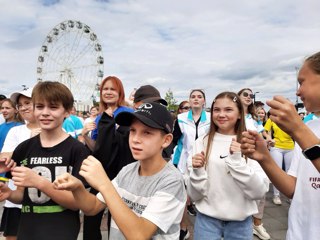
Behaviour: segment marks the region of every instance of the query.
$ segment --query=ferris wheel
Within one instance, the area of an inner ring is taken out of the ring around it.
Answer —
[[[70,89],[74,96],[74,99],[79,102],[88,102],[96,97],[98,93],[99,85],[103,76],[104,62],[102,47],[98,40],[97,36],[89,26],[79,21],[67,20],[55,26],[46,37],[41,47],[38,58],[37,69],[37,81],[58,81],[64,84]]]

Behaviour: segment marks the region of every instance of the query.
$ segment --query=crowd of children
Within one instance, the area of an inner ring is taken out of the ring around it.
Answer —
[[[206,101],[204,89],[191,89],[188,101],[183,101],[179,106],[175,121],[166,107],[167,103],[154,86],[146,85],[135,90],[131,106],[126,105],[124,90],[121,80],[114,76],[108,76],[101,83],[99,108],[93,106],[90,111],[92,115],[87,121],[82,122],[72,113],[74,101],[72,93],[63,83],[49,81],[39,82],[32,88],[13,93],[10,98],[0,95],[1,104],[0,145],[0,171],[2,175],[0,185],[0,201],[6,201],[0,227],[6,239],[37,240],[48,239],[77,240],[80,229],[79,209],[85,214],[83,240],[101,240],[100,225],[104,209],[109,209],[109,239],[189,239],[187,208],[195,206],[194,239],[238,239],[249,240],[254,234],[261,239],[271,239],[262,223],[264,204],[270,181],[274,184],[274,204],[280,205],[279,190],[291,201],[289,214],[287,240],[316,240],[320,233],[317,223],[319,216],[319,190],[320,149],[318,144],[320,135],[318,119],[313,119],[305,125],[291,103],[287,99],[277,96],[266,103],[271,107],[269,120],[263,106],[254,106],[252,89],[245,88],[237,92],[221,92],[214,98],[208,112],[205,106]],[[298,77],[300,87],[296,93],[304,102],[307,111],[319,113],[320,105],[317,96],[320,85],[320,53],[316,53],[305,60]]]

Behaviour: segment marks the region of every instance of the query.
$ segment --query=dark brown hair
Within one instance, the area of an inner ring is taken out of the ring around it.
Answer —
[[[181,113],[180,112],[179,110],[181,110],[181,109],[184,105],[188,103],[189,105],[189,101],[185,101],[187,100],[183,101],[182,101],[179,105],[177,109],[176,115],[177,113],[177,115]]]
[[[256,111],[253,100],[252,102],[248,107],[248,113],[251,114],[252,118],[256,120],[258,120],[258,116],[257,116]],[[249,88],[244,88],[242,89],[238,92],[239,97],[245,90],[246,90],[251,92],[253,95],[253,91]]]
[[[204,90],[200,89],[192,89],[189,95],[189,98],[191,98],[191,95],[195,92],[197,91],[201,93],[202,94],[204,99],[206,100],[206,98]]]
[[[56,81],[44,81],[42,82],[38,82],[33,89],[32,94],[32,100],[33,104],[40,101],[46,101],[50,103],[61,103],[66,111],[71,111],[73,107],[74,101],[73,95],[72,94],[68,87],[61,83]]]

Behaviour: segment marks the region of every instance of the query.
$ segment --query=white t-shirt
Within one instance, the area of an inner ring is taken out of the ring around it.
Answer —
[[[95,120],[90,118],[89,116],[88,119],[87,117],[84,121],[84,124],[90,123],[95,121]]]
[[[296,182],[295,191],[289,211],[288,222],[288,229],[286,239],[289,240],[318,240],[320,236],[320,174],[311,162],[311,161],[304,157],[298,144],[295,144],[294,154],[288,174],[292,176],[296,177]],[[313,120],[306,123],[311,130],[315,133],[317,137],[320,137],[320,121],[319,119]]]
[[[22,142],[30,138],[31,136],[31,131],[25,124],[23,125],[16,126],[10,129],[6,137],[2,150],[2,152],[13,152],[18,145]],[[21,208],[21,204],[15,204],[7,200],[6,199],[4,207],[13,208],[13,207],[17,208]],[[9,180],[9,181],[8,185],[11,190],[15,190],[16,186],[14,185],[12,180]]]
[[[144,218],[150,221],[156,225],[158,229],[152,239],[163,239],[168,240],[179,239],[180,229],[180,224],[185,206],[186,200],[186,193],[183,179],[181,174],[172,164],[167,163],[164,168],[157,173],[151,176],[140,176],[139,171],[140,163],[138,161],[128,165],[123,168],[112,182],[118,193],[126,204],[135,214]],[[115,239],[119,240],[125,239],[123,235],[117,226],[113,219],[111,220],[110,239]],[[104,199],[100,192],[96,195],[100,201],[104,202]]]
[[[86,125],[88,123],[95,122],[95,120],[94,120],[89,117],[90,118],[86,118],[84,121],[84,124],[82,125]],[[91,130],[88,134],[89,137],[91,137],[91,135],[92,131]]]
[[[264,128],[262,124],[260,124],[254,119],[253,118],[251,114],[246,114],[245,119],[246,128],[249,130],[253,130],[258,132],[259,133],[263,132],[264,130]]]

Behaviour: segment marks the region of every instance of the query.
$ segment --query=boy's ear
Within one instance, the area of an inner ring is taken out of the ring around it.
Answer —
[[[164,137],[164,141],[162,145],[163,149],[168,147],[171,143],[173,139],[173,136],[170,132],[168,135],[167,133]]]
[[[67,118],[71,115],[71,111],[66,111],[65,116],[65,118]]]

